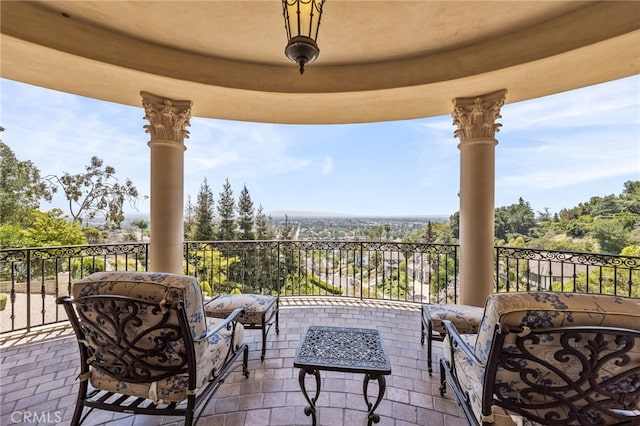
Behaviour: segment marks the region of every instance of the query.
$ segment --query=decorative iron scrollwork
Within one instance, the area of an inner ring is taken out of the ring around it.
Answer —
[[[630,330],[578,327],[570,329],[534,332],[515,338],[514,346],[505,344],[497,360],[498,382],[504,378],[503,382],[494,387],[494,398],[497,405],[541,424],[566,425],[592,425],[627,424],[640,424],[640,359],[638,348],[640,344],[640,332]],[[499,373],[505,370],[510,373]]]
[[[640,258],[599,253],[568,252],[547,250],[507,247],[496,247],[497,256],[501,258],[520,259],[539,261],[564,262],[562,263],[603,267],[613,267],[615,266],[629,268],[640,268]]]
[[[175,306],[164,306],[137,300],[112,296],[90,296],[74,299],[79,319],[79,325],[84,335],[84,344],[89,355],[89,364],[118,380],[138,383],[154,381],[187,371],[187,355]]]

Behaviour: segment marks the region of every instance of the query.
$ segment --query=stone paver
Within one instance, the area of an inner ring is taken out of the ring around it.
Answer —
[[[392,375],[388,377],[385,397],[377,411],[381,418],[381,424],[396,426],[427,425],[465,425],[451,391],[441,397],[438,391],[439,383],[438,368],[430,378],[426,371],[426,347],[420,346],[420,313],[418,305],[328,298],[281,298],[280,335],[272,329],[268,337],[266,359],[260,362],[260,330],[245,330],[250,349],[250,377],[246,380],[239,371],[233,371],[204,410],[199,425],[243,426],[258,426],[311,424],[311,419],[304,415],[305,401],[299,388],[297,369],[293,369],[293,355],[301,337],[308,325],[325,325],[376,328],[381,331],[392,362]],[[78,365],[77,344],[70,330],[62,331],[58,328],[54,331],[37,335],[0,338],[0,399],[2,406],[0,421],[2,425],[21,424],[69,424],[76,400]],[[362,393],[362,375],[322,371],[323,384],[318,401],[318,420],[321,425],[366,424],[366,409]],[[87,418],[86,424],[127,426],[182,425],[177,417],[140,416],[94,411]],[[434,346],[434,358],[441,356],[441,347],[438,342]],[[371,386],[370,391],[376,391],[377,387]]]

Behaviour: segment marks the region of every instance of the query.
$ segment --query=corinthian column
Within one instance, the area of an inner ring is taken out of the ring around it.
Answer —
[[[483,306],[488,295],[494,290],[494,198],[495,176],[495,147],[498,143],[494,136],[501,125],[494,121],[501,117],[500,109],[504,103],[507,90],[501,90],[496,92],[472,98],[454,98],[453,123],[457,128],[455,135],[460,141],[458,146],[460,153],[460,303],[478,306]]]
[[[151,151],[150,202],[150,229],[151,233],[150,250],[150,271],[176,273],[181,274],[183,261],[183,223],[184,189],[184,139],[189,136],[185,127],[190,125],[191,109],[192,101],[175,101],[145,92],[141,92],[143,106],[145,110],[145,118],[150,124],[144,126],[146,132],[150,134],[149,146]]]

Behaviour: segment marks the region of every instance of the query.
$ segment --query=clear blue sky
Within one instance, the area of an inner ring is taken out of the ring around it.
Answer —
[[[229,179],[236,198],[245,184],[257,208],[261,203],[265,211],[304,211],[383,216],[410,215],[451,215],[459,209],[459,153],[451,116],[368,124],[302,126],[238,122],[192,117],[185,159],[185,193],[195,201],[201,182],[206,177],[217,199],[225,179]],[[521,196],[538,212],[548,207],[552,213],[588,200],[593,195],[620,194],[626,180],[640,180],[640,76],[629,78],[533,100],[504,106],[496,151],[496,207],[514,204]],[[43,175],[81,172],[94,154],[114,167],[120,180],[130,178],[142,194],[149,194],[149,135],[144,132],[144,109],[75,96],[1,79],[1,106],[0,125],[6,129],[0,136],[20,160],[31,160]],[[149,212],[148,201],[141,201],[136,211]],[[41,206],[44,210],[64,204],[59,201]]]

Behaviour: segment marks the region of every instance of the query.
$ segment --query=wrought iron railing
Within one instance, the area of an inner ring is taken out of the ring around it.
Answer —
[[[458,245],[442,244],[351,241],[269,241],[185,242],[185,273],[197,276],[211,294],[235,292],[249,292],[270,293],[285,296],[327,295],[418,302],[444,302],[447,298],[447,289],[451,289],[450,298],[457,300]]]
[[[496,264],[497,286],[496,291],[524,291],[549,290],[567,292],[608,294],[638,298],[640,297],[640,257],[594,253],[572,252],[506,247],[496,247]]]
[[[230,241],[186,242],[184,246],[184,273],[198,277],[204,291],[210,294],[238,292],[268,293],[283,296],[330,296],[399,301],[417,303],[459,303],[458,245],[416,243],[320,240],[316,241]],[[66,321],[64,313],[55,303],[55,297],[69,294],[73,282],[96,271],[109,270],[148,270],[148,243],[121,244],[0,250],[0,292],[9,296],[6,308],[0,312],[0,333],[30,329],[37,326]],[[611,294],[640,298],[640,257],[554,251],[506,247],[495,247],[496,291],[549,290]]]
[[[54,302],[58,296],[69,295],[72,282],[97,271],[112,270],[146,270],[148,266],[148,244],[132,243],[126,244],[92,245],[10,249],[0,249],[0,294],[8,295],[8,300],[4,309],[0,311],[0,333],[19,330],[29,331],[32,327],[66,321],[66,316],[62,308]]]

